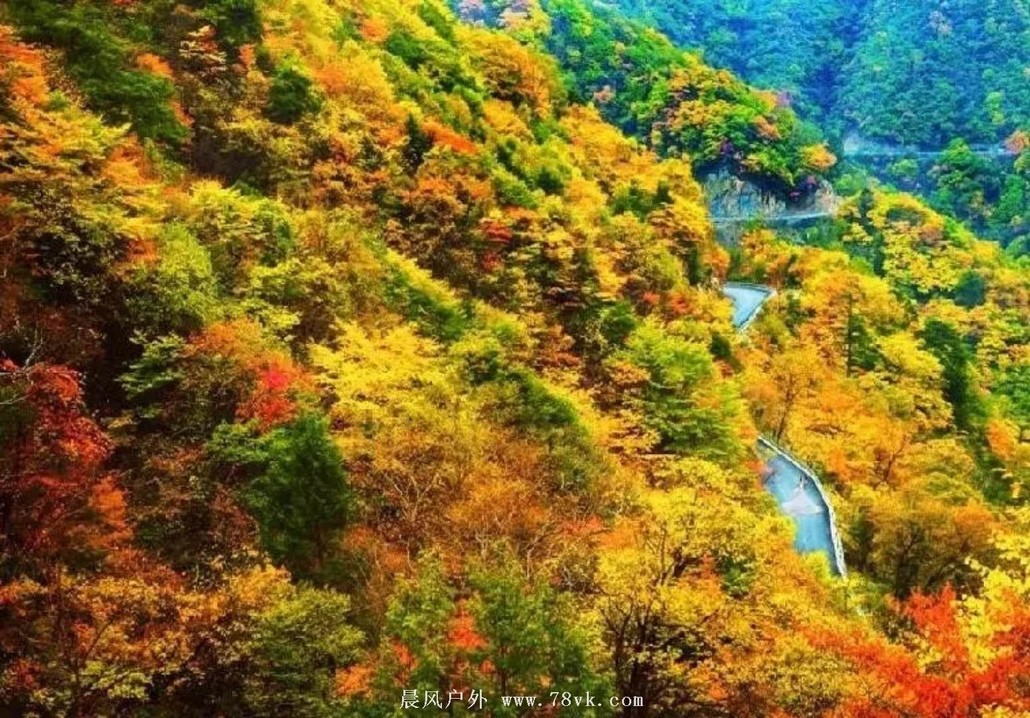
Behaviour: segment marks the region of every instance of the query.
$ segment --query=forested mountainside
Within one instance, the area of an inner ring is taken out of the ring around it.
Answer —
[[[739,2],[724,0],[622,0],[615,5],[628,15],[662,29],[680,46],[697,49],[710,64],[731,69],[748,82],[778,93],[779,102],[796,110],[803,119],[820,125],[840,153],[850,158],[849,169],[865,170],[882,181],[926,198],[935,208],[967,222],[978,233],[1012,247],[1013,254],[1026,253],[1030,234],[1030,161],[1026,160],[1030,123],[1030,9],[1020,0],[992,2],[922,0],[902,3],[868,0],[811,4],[789,0]]]
[[[785,196],[812,190],[820,177],[837,163],[814,126],[803,124],[775,93],[754,90],[731,73],[708,66],[694,54],[677,48],[663,35],[585,0],[553,0],[522,2],[487,0],[457,4],[462,17],[469,22],[500,28],[529,45],[553,56],[559,65],[564,85],[573,101],[595,104],[606,119],[662,155],[688,154],[696,170],[704,173],[724,166]]]
[[[792,0],[618,0],[614,4],[627,14],[651,22],[682,46],[701,49],[707,62],[732,69],[754,85],[782,90],[804,114],[840,136],[850,132],[891,144],[940,149],[957,136],[974,143],[996,143],[1030,122],[1030,84],[1026,73],[1030,62],[1030,10],[1022,0],[914,0],[906,3],[887,0],[837,0],[815,4]]]
[[[1014,717],[1030,711],[1030,444],[1030,272],[1025,264],[909,195],[860,187],[808,247],[754,228],[732,250],[718,245],[698,176],[719,167],[788,194],[807,192],[835,162],[831,152],[776,98],[681,51],[657,33],[577,1],[448,7],[442,0],[7,0],[0,10],[0,715],[16,716],[404,716],[437,694],[455,716]],[[754,443],[760,433],[788,447],[818,472],[836,511],[849,573],[837,578],[824,556],[793,551],[793,526],[764,490]],[[737,332],[719,286],[731,278],[777,289],[745,335]],[[539,695],[545,709],[502,704],[503,695]]]
[[[963,222],[981,236],[997,241],[1014,257],[1030,253],[1030,134],[1017,130],[1007,144],[1010,154],[1006,156],[986,156],[961,139],[954,140],[941,152],[926,156],[915,153],[888,154],[850,162],[836,183],[846,193],[875,181],[922,197],[934,208]]]

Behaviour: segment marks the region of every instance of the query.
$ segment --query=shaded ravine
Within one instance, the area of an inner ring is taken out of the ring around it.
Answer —
[[[814,472],[770,439],[761,436],[758,440],[757,451],[765,466],[764,486],[776,500],[782,512],[791,517],[796,526],[795,547],[800,553],[824,552],[835,574],[842,577],[847,575],[842,546],[834,512],[828,496]],[[754,284],[729,282],[723,285],[723,293],[734,303],[733,324],[739,333],[745,331],[754,320],[767,300],[776,293],[772,288]]]

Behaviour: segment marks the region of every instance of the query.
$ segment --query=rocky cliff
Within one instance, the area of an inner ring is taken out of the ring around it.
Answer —
[[[734,222],[745,223],[756,220],[760,220],[770,224],[828,217],[834,215],[841,201],[829,183],[823,180],[811,191],[786,197],[767,190],[752,182],[736,176],[723,169],[706,177],[704,183],[709,209],[713,219],[717,224]]]

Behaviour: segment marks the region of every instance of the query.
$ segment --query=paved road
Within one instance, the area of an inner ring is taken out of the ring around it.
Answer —
[[[833,212],[823,211],[804,213],[791,213],[768,216],[757,215],[741,216],[715,216],[711,217],[712,224],[742,224],[754,221],[760,221],[768,225],[791,224],[830,218],[834,216]]]
[[[739,331],[745,330],[756,317],[765,301],[775,293],[771,288],[750,284],[729,282],[723,285],[723,293],[733,301],[733,312],[732,321],[735,328]]]
[[[796,526],[794,546],[801,553],[823,552],[827,557],[831,568],[837,576],[846,575],[843,553],[833,511],[816,475],[764,436],[758,443],[758,451],[765,464],[764,486],[777,501],[782,513],[791,517]],[[775,292],[770,287],[743,283],[725,283],[723,293],[734,303],[732,322],[738,331],[744,331],[760,312],[762,306]]]
[[[845,158],[925,158],[935,158],[943,155],[945,151],[906,150],[902,148],[887,148],[878,150],[868,149],[843,153]],[[976,156],[993,158],[1004,157],[1014,157],[1015,155],[1003,147],[971,149],[971,153]]]
[[[779,448],[765,442],[760,442],[760,453],[765,461],[765,487],[776,500],[782,512],[794,521],[796,528],[794,544],[796,550],[801,553],[822,552],[827,558],[831,568],[836,575],[843,576],[846,571],[833,511],[814,474]]]

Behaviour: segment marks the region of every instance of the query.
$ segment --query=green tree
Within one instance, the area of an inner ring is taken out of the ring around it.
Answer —
[[[256,0],[206,0],[199,3],[202,7],[201,16],[215,27],[220,40],[231,49],[238,50],[242,45],[259,41],[262,34],[262,26],[260,12]]]
[[[314,413],[305,413],[289,424],[274,430],[259,440],[258,460],[264,466],[245,490],[245,503],[257,520],[263,545],[274,559],[283,563],[297,576],[306,577],[318,576],[333,553],[333,539],[346,524],[352,504],[351,493],[347,485],[342,456],[329,435],[326,421]]]
[[[631,392],[642,409],[643,421],[660,436],[662,447],[671,452],[680,453],[695,452],[708,458],[726,458],[738,455],[740,446],[734,427],[739,403],[735,393],[729,385],[719,381],[713,361],[706,346],[669,334],[654,323],[647,323],[636,329],[627,340],[625,349],[617,353],[609,363],[612,370],[621,373],[619,368],[628,365],[635,368],[638,374],[630,374]]]
[[[473,652],[480,661],[488,661],[491,668],[489,674],[497,695],[524,694],[544,695],[553,691],[582,695],[588,691],[596,696],[607,683],[590,665],[586,636],[573,622],[574,611],[570,602],[545,584],[528,584],[515,565],[502,563],[501,567],[486,567],[473,573],[471,584],[476,592],[470,606],[476,629],[485,644]],[[522,712],[517,709],[497,707],[494,716],[517,716]],[[569,715],[584,716],[607,715],[603,712],[584,709],[568,711]]]
[[[312,81],[292,63],[283,63],[276,68],[270,85],[268,103],[264,112],[272,121],[282,124],[293,124],[306,115],[317,112],[322,106],[322,99],[315,91]]]
[[[961,335],[953,326],[941,320],[932,319],[927,321],[920,335],[926,347],[941,363],[943,369],[944,395],[952,407],[956,427],[964,431],[969,431],[978,427],[984,416],[984,409],[976,388],[971,369],[972,356]]]
[[[429,134],[425,131],[417,118],[409,114],[405,124],[407,139],[403,152],[403,156],[409,171],[414,174],[422,164],[425,156],[433,146],[433,141]]]
[[[129,123],[139,136],[173,145],[181,143],[188,136],[188,129],[175,114],[171,104],[176,89],[170,79],[133,67],[133,56],[140,50],[124,37],[140,28],[131,28],[129,34],[123,31],[102,3],[83,2],[67,3],[50,0],[16,0],[9,4],[10,11],[19,24],[26,39],[55,47],[63,53],[66,70],[77,83],[91,109],[97,110],[111,123]]]
[[[1004,372],[994,387],[995,392],[1003,397],[1007,412],[1020,428],[1021,436],[1030,430],[1030,362],[1023,361]]]
[[[301,586],[258,615],[253,633],[243,650],[248,659],[244,696],[246,714],[263,718],[294,716],[298,718],[341,718],[347,714],[334,691],[335,671],[355,662],[363,638],[361,632],[346,621],[350,612],[350,599],[342,594]]]
[[[162,229],[160,258],[156,265],[140,269],[131,285],[132,291],[128,301],[134,324],[157,334],[173,331],[186,333],[198,330],[220,314],[218,287],[210,256],[182,224],[171,224]]]

